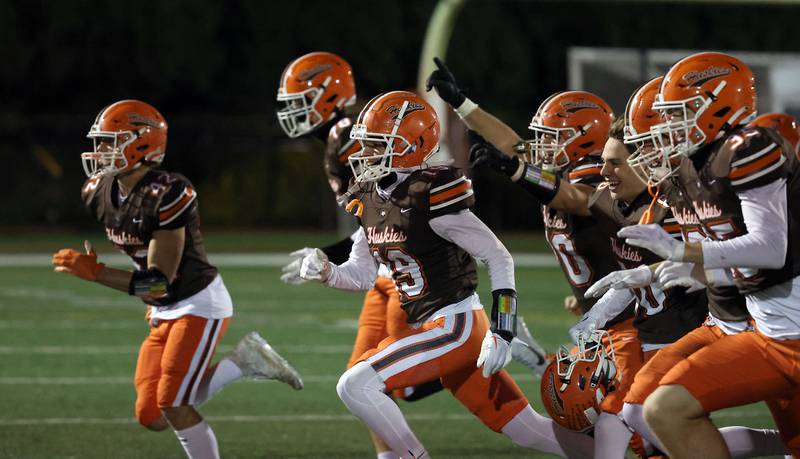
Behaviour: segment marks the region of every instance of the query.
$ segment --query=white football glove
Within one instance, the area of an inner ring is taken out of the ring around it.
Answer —
[[[317,248],[303,258],[300,270],[300,277],[307,280],[317,280],[323,282],[325,282],[328,278],[332,269],[327,257],[324,252]]]
[[[648,265],[642,265],[637,268],[612,272],[593,284],[583,295],[587,297],[599,298],[610,289],[640,288],[651,284],[653,280],[652,273]]]
[[[479,354],[476,367],[479,368],[483,367],[482,372],[483,377],[487,378],[491,375],[496,373],[505,367],[512,360],[512,353],[510,349],[510,343],[497,334],[491,332],[491,330],[487,330],[486,334],[482,342],[480,354]]]
[[[659,264],[654,273],[656,281],[666,289],[677,287],[688,287],[687,292],[693,292],[707,287],[691,275],[695,265],[692,263],[683,263],[671,261],[666,261]]]
[[[622,228],[618,231],[617,236],[626,239],[625,243],[646,249],[666,260],[679,261],[683,261],[685,247],[684,243],[679,241],[670,235],[659,224],[649,224],[645,225],[635,225]]]
[[[574,343],[578,343],[579,336],[588,336],[597,329],[596,319],[587,313],[579,322],[574,325],[569,329],[569,333]]]
[[[282,274],[280,278],[285,284],[296,285],[305,283],[308,280],[301,278],[300,273],[303,259],[315,249],[306,247],[290,253],[290,257],[294,259],[282,268]]]

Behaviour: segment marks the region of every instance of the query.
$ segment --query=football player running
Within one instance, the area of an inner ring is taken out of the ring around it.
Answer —
[[[305,257],[300,275],[346,291],[370,289],[381,263],[389,266],[404,309],[414,326],[404,334],[390,336],[361,357],[360,361],[341,376],[336,391],[349,410],[364,421],[402,457],[427,457],[427,452],[385,392],[438,378],[450,392],[488,427],[509,436],[516,444],[565,457],[590,457],[592,449],[591,438],[565,429],[534,412],[521,390],[503,368],[510,360],[510,344],[516,331],[516,299],[513,260],[495,235],[469,210],[474,200],[470,181],[450,167],[428,167],[427,161],[439,148],[439,123],[433,108],[422,98],[410,92],[394,91],[373,98],[362,111],[350,135],[361,142],[363,150],[349,158],[356,177],[347,207],[361,222],[348,261],[340,265],[329,262],[320,250]],[[475,292],[477,284],[476,258],[487,263],[493,292],[491,324]]]
[[[244,376],[282,381],[297,389],[302,389],[302,381],[296,371],[255,332],[248,333],[229,356],[211,366],[214,351],[229,325],[233,310],[231,299],[217,269],[208,262],[199,229],[197,191],[184,176],[158,169],[165,156],[167,125],[162,115],[150,105],[137,100],[123,100],[104,108],[97,117],[88,134],[94,143],[94,151],[81,154],[87,179],[80,192],[89,214],[104,226],[109,240],[133,260],[135,271],[114,269],[99,262],[89,242],[85,242],[85,253],[71,249],[62,249],[53,256],[54,271],[70,274],[141,298],[146,304],[150,330],[140,349],[135,376],[137,398],[135,410],[138,423],[151,430],[159,431],[172,427],[189,458],[219,458],[219,452],[214,432],[195,409],[226,385]]]
[[[605,229],[591,215],[587,207],[588,198],[603,180],[600,153],[607,141],[613,114],[608,104],[596,95],[580,91],[569,91],[555,94],[543,102],[532,119],[531,128],[535,130],[536,139],[532,142],[523,142],[520,136],[504,123],[479,107],[465,96],[458,86],[452,73],[439,59],[434,59],[438,69],[428,78],[429,87],[435,88],[440,97],[453,107],[468,127],[476,131],[491,143],[479,142],[473,147],[472,156],[478,164],[487,164],[509,176],[514,176],[525,163],[516,158],[521,153],[526,156],[532,172],[518,183],[542,202],[546,236],[573,291],[582,313],[589,311],[597,300],[584,294],[595,280],[619,268],[607,238],[598,237]],[[623,378],[617,389],[602,401],[601,408],[607,415],[600,417],[600,430],[613,424],[616,431],[626,430],[615,416],[622,407],[622,399],[644,357],[632,316],[635,302],[632,296],[616,316],[606,318],[605,326],[612,340],[617,373]]]
[[[616,236],[616,232],[622,227],[644,220],[662,225],[680,238],[679,228],[669,210],[661,189],[649,193],[645,184],[626,163],[632,148],[623,144],[624,120],[620,117],[611,126],[603,149],[600,173],[604,180],[596,189],[580,187],[566,180],[556,180],[554,186],[543,186],[541,160],[532,164],[524,162],[521,157],[507,157],[488,143],[478,143],[473,148],[473,159],[476,164],[486,164],[508,175],[525,189],[535,196],[545,196],[549,207],[576,216],[591,216],[595,219],[597,232],[591,237],[608,245],[608,239],[603,235],[608,235],[616,262],[631,268],[642,266],[635,274],[643,269],[649,271],[645,264],[659,260],[657,256],[645,250],[630,246]],[[620,341],[622,350],[622,380],[615,391],[600,406],[603,412],[597,422],[595,433],[595,457],[623,457],[632,434],[617,416],[639,368],[660,349],[675,341],[700,324],[707,313],[705,295],[702,291],[688,292],[684,289],[676,289],[669,292],[644,284],[630,289],[615,290],[601,298],[570,331],[573,336],[589,333],[597,328],[607,326],[608,321],[625,310],[631,300],[636,302],[636,316],[633,322],[635,340],[631,343],[618,339],[614,343],[615,355]],[[567,99],[568,92],[562,95],[566,100],[557,102],[563,107],[579,107],[587,111],[592,108],[587,99]],[[559,123],[564,127],[570,127],[570,110],[564,110],[551,124]],[[585,292],[586,297],[600,297],[602,293],[590,289]],[[535,152],[541,151],[541,141],[534,140],[532,147]],[[540,108],[532,125],[543,122]],[[613,340],[619,332],[613,325],[609,330]],[[635,96],[626,109],[629,113],[636,100]],[[652,82],[644,87],[657,86]]]
[[[674,343],[664,347],[639,370],[626,396],[622,414],[626,424],[641,434],[649,441],[660,448],[660,444],[648,427],[643,417],[642,405],[649,394],[658,387],[658,382],[664,374],[681,360],[703,346],[730,333],[746,329],[748,316],[744,304],[744,299],[733,289],[720,290],[711,288],[708,294],[709,319]],[[650,128],[661,122],[660,116],[652,108],[663,78],[659,77],[650,81],[633,94],[626,107],[624,141],[628,146],[633,158],[652,152],[657,143]],[[736,426],[720,429],[733,457],[742,458],[784,453],[784,449],[778,431],[755,429]],[[618,287],[648,288],[673,299],[669,303],[680,305],[684,301],[676,300],[676,289],[663,289],[662,285],[651,285],[652,273],[647,265],[660,258],[646,250],[625,245],[633,250],[639,250],[651,254],[642,260],[642,265],[626,271],[616,272],[599,281],[591,290],[596,294],[602,293],[612,284]],[[669,196],[679,192],[668,182],[656,184],[657,195],[648,211],[648,218],[641,223],[653,223],[656,213],[669,212],[669,218],[663,220],[662,225],[665,231],[672,233],[679,231],[683,233],[683,240],[695,240],[702,237],[702,228],[696,224],[697,219],[687,217],[691,211],[680,214],[680,226],[668,208]],[[628,170],[627,174],[642,173],[639,168],[631,168],[626,160],[629,156],[625,155],[621,164],[616,168]],[[686,284],[692,290],[705,287],[698,282]],[[618,243],[625,243],[614,236]],[[613,289],[606,295],[613,295]]]
[[[338,201],[343,199],[353,175],[347,158],[361,149],[360,144],[349,136],[354,120],[346,111],[356,103],[355,83],[350,64],[339,56],[328,52],[312,52],[293,60],[285,69],[281,77],[277,101],[285,105],[276,112],[281,126],[289,138],[312,136],[324,144],[323,162],[328,182]],[[358,330],[351,354],[346,367],[351,368],[363,353],[374,348],[390,334],[398,335],[408,330],[407,316],[400,305],[400,298],[388,273],[382,268],[372,288],[365,295],[358,322]],[[291,253],[294,260],[284,267],[281,281],[294,286],[307,281],[300,276],[301,260],[315,249],[304,248]],[[443,388],[437,379],[409,388],[398,390],[393,394],[407,401],[415,401],[437,392]],[[320,249],[331,262],[339,264],[346,262],[353,243],[353,235],[333,244]],[[376,450],[378,459],[391,459],[395,457],[383,440],[374,433],[370,432],[371,439]]]
[[[663,144],[651,154],[631,159],[634,165],[643,169],[653,183],[670,179],[682,192],[681,198],[670,201],[677,215],[693,214],[709,240],[683,243],[668,242],[657,228],[647,225],[628,227],[619,232],[631,244],[647,248],[667,260],[656,268],[654,279],[667,287],[700,280],[711,286],[735,285],[745,299],[746,308],[754,322],[754,330],[737,333],[713,340],[672,367],[659,381],[659,387],[644,402],[644,417],[671,457],[730,457],[724,440],[707,415],[719,409],[766,400],[786,444],[795,456],[800,452],[800,403],[795,395],[800,383],[800,320],[797,254],[796,167],[792,150],[772,129],[743,126],[755,116],[756,94],[753,75],[747,65],[730,55],[709,52],[692,55],[676,63],[665,76],[654,108],[662,114],[664,122],[654,127],[654,137]]]

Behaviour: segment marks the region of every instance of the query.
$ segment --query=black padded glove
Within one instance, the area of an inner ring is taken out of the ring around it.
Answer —
[[[470,159],[472,168],[487,166],[510,177],[516,173],[521,163],[517,157],[509,157],[499,150],[492,144],[482,139],[473,143],[470,149]]]
[[[433,87],[441,99],[448,103],[451,107],[456,108],[462,105],[466,98],[464,91],[459,88],[457,84],[454,76],[448,68],[438,57],[434,57],[434,62],[438,68],[431,73],[426,82],[426,91],[430,91]]]

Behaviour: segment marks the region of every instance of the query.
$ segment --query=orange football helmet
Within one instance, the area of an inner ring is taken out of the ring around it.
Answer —
[[[433,108],[421,97],[409,91],[392,91],[377,96],[370,101],[361,112],[350,133],[351,139],[359,140],[363,149],[348,158],[357,182],[371,182],[379,180],[394,171],[410,171],[423,168],[427,159],[438,151],[440,128],[438,118]]]
[[[797,157],[800,159],[800,130],[794,117],[788,114],[776,113],[768,113],[759,116],[749,124],[752,126],[757,126],[766,127],[774,129],[791,144]]]
[[[337,109],[341,110],[354,104],[356,100],[355,87],[351,66],[342,58],[329,52],[313,52],[298,58],[290,63],[282,74],[277,96],[277,102],[284,102],[285,106],[276,112],[280,125],[288,136],[294,138],[312,131],[335,117]]]
[[[146,163],[159,164],[163,161],[167,139],[167,124],[164,118],[153,106],[139,100],[122,100],[109,105],[98,114],[86,137],[93,140],[93,151],[82,153],[83,166],[87,176],[104,175],[117,175],[134,169]]]
[[[605,101],[592,93],[581,91],[567,91],[553,94],[540,105],[529,126],[534,132],[534,140],[527,142],[531,146],[525,150],[530,152],[524,160],[550,170],[559,170],[587,155],[602,150],[608,137],[608,132],[614,117],[613,111]]]
[[[608,353],[602,343],[604,335],[611,342],[606,331],[598,330],[589,335],[579,335],[577,346],[570,350],[563,346],[558,351],[555,359],[547,367],[541,378],[541,395],[543,403],[550,417],[558,424],[568,429],[581,432],[590,432],[601,412],[600,405],[606,395],[616,389],[616,369],[613,359],[613,346]]]
[[[669,176],[670,169],[665,169],[663,162],[671,159],[668,155],[664,155],[662,149],[658,148],[663,143],[656,139],[657,132],[651,128],[662,122],[661,115],[652,108],[662,84],[663,77],[658,77],[651,80],[634,92],[628,101],[625,111],[624,143],[635,145],[635,151],[628,157],[628,162],[637,174],[650,186],[656,186]]]
[[[737,58],[723,53],[713,52],[702,52],[684,58],[673,65],[664,77],[653,108],[661,114],[664,121],[654,127],[660,134],[659,138],[664,144],[662,148],[676,150],[665,155],[678,154],[688,156],[704,145],[714,141],[736,126],[750,122],[756,115],[756,93],[754,76],[749,67]]]

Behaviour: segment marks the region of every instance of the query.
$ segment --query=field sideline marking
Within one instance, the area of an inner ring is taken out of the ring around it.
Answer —
[[[0,346],[0,355],[105,355],[138,354],[140,346],[129,346],[125,345],[117,346],[110,346]],[[277,347],[278,351],[293,354],[316,354],[320,355],[339,354],[348,354],[352,352],[353,344],[345,345],[282,345]],[[224,353],[233,349],[234,345],[219,345],[217,351]]]
[[[210,422],[237,422],[241,423],[264,422],[319,422],[342,421],[355,422],[360,420],[351,414],[318,414],[278,415],[240,415],[218,416],[205,416]],[[111,424],[137,424],[136,420],[132,418],[79,418],[50,418],[28,419],[0,419],[0,426],[66,425]],[[463,421],[476,419],[472,414],[465,414],[417,413],[417,414],[405,414],[406,419],[413,421]],[[761,413],[741,411],[728,411],[715,416],[721,418],[748,418],[762,415]]]
[[[292,260],[286,253],[215,253],[208,256],[210,262],[219,267],[282,267]],[[39,254],[0,254],[0,267],[51,267],[52,254]],[[557,267],[557,261],[551,253],[513,253],[512,256],[517,267]],[[130,259],[120,254],[103,254],[102,261],[109,265],[131,267]]]

